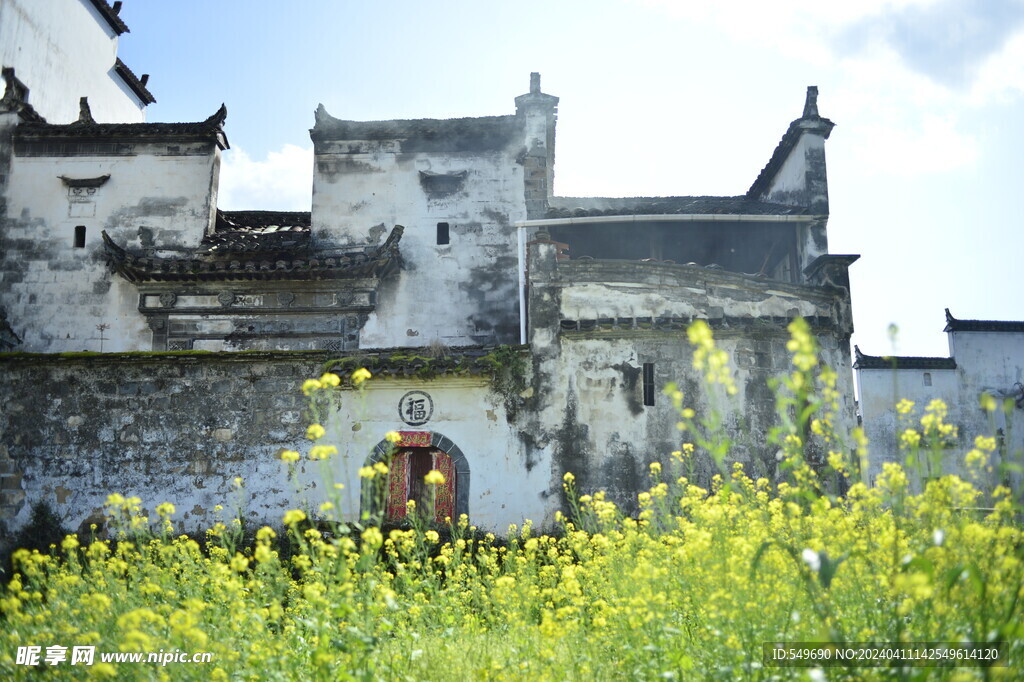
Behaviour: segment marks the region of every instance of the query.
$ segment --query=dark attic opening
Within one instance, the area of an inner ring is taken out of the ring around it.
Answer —
[[[623,221],[588,224],[552,226],[547,228],[555,241],[567,244],[570,258],[616,259],[697,265],[785,281],[795,281],[797,250],[797,228],[793,223],[749,222],[725,225],[711,221],[675,222]]]

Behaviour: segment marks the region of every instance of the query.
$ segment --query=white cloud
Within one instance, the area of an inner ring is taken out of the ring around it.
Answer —
[[[934,115],[926,115],[912,127],[898,127],[891,125],[864,126],[857,131],[858,140],[853,141],[854,155],[863,168],[872,168],[880,175],[913,176],[950,171],[974,163],[978,155],[978,144],[975,137],[959,132],[953,118]]]
[[[219,190],[218,207],[227,210],[309,210],[311,205],[313,168],[313,150],[286,143],[278,152],[270,152],[265,160],[255,161],[240,147],[225,152],[222,161]]]
[[[978,73],[971,91],[971,99],[973,104],[983,104],[994,100],[999,101],[1024,93],[1024,31],[1009,39],[1001,51],[993,55],[978,68]]]

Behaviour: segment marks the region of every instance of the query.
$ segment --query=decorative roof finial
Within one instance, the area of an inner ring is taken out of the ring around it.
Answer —
[[[92,116],[90,107],[87,96],[80,97],[80,114],[77,123],[84,124],[95,124],[96,122]]]
[[[541,93],[540,78],[540,72],[532,72],[530,75],[530,93],[533,94],[537,93]]]
[[[803,112],[803,118],[815,118],[819,117],[817,102],[818,90],[817,86],[808,86],[804,109]]]
[[[226,105],[223,102],[219,109],[214,114],[204,121],[204,123],[215,125],[218,127],[222,127],[226,119],[227,113]]]
[[[955,319],[952,315],[949,308],[945,308],[945,315],[947,323],[951,323],[955,321]]]

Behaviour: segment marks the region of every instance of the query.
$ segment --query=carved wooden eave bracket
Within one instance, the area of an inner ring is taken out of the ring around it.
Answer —
[[[150,282],[280,281],[301,281],[363,279],[384,279],[401,267],[399,244],[404,230],[403,226],[396,225],[382,246],[343,251],[298,250],[293,252],[279,251],[251,251],[243,253],[214,253],[198,250],[184,251],[177,257],[161,257],[132,252],[119,245],[103,230],[102,237],[108,265],[113,272],[133,283]]]

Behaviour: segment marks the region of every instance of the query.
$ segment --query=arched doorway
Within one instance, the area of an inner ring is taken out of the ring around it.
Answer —
[[[456,521],[463,514],[468,515],[470,472],[468,461],[459,447],[441,433],[428,431],[399,431],[399,440],[393,444],[386,440],[379,441],[368,461],[368,465],[390,459],[388,478],[382,508],[374,511],[383,512],[384,521],[399,522],[406,518],[407,500],[416,500],[418,509],[425,510],[433,498],[433,521],[444,524],[446,517]],[[437,470],[445,477],[445,483],[432,488],[424,483],[423,478],[431,470]],[[368,496],[363,495],[364,507]]]
[[[449,455],[433,447],[398,448],[391,458],[388,476],[385,521],[398,522],[407,517],[408,501],[414,501],[419,514],[427,514],[432,510],[431,518],[434,522],[443,523],[448,519],[454,518],[454,501],[458,486],[458,479]],[[440,471],[444,478],[444,483],[434,486],[425,483],[424,478],[432,470]]]

